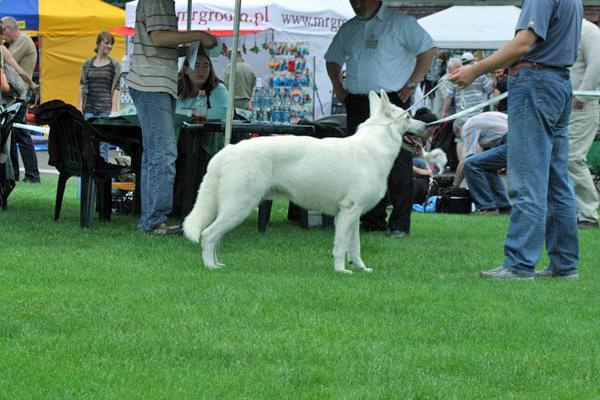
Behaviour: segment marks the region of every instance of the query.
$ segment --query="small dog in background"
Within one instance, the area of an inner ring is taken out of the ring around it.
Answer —
[[[439,148],[435,148],[437,149],[433,149],[429,152],[422,150],[422,157],[427,163],[434,175],[438,175],[444,172],[445,167],[447,163],[447,156],[445,152]]]

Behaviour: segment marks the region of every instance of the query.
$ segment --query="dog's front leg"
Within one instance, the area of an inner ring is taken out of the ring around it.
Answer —
[[[360,218],[357,218],[352,229],[352,234],[349,252],[348,251],[348,256],[349,262],[359,269],[365,272],[371,272],[374,270],[371,268],[367,268],[363,261],[361,257],[360,244]]]
[[[360,218],[360,210],[352,204],[348,205],[340,204],[340,210],[337,215],[335,227],[335,233],[333,253],[335,272],[352,273],[352,271],[345,269],[345,259],[350,247],[353,233],[354,222]]]

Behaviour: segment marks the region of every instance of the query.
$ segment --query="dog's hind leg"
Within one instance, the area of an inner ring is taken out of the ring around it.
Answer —
[[[227,198],[219,204],[219,210],[216,219],[201,233],[202,247],[202,253],[205,266],[209,269],[221,268],[225,265],[220,263],[217,258],[217,253],[218,245],[224,235],[245,220],[252,210],[257,206],[257,202],[254,202],[246,196],[240,196],[238,195]]]
[[[335,272],[352,273],[352,271],[345,269],[345,261],[346,255],[350,249],[355,221],[358,221],[360,217],[360,209],[353,204],[346,204],[342,203],[336,219],[334,245],[333,251],[334,265]]]
[[[350,244],[350,248],[348,252],[348,256],[349,262],[359,269],[365,272],[371,272],[374,270],[371,268],[367,268],[363,261],[361,257],[360,244],[360,220],[359,218],[354,222],[354,226],[352,228],[352,234]]]

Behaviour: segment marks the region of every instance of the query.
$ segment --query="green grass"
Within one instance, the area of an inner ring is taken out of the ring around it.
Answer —
[[[42,185],[19,185],[9,200],[9,210],[0,214],[0,399],[8,399],[448,399],[600,399],[600,331],[598,327],[600,286],[598,230],[580,233],[580,281],[497,282],[477,279],[476,271],[499,265],[508,218],[414,214],[411,237],[393,240],[374,233],[362,235],[363,258],[375,273],[334,274],[330,255],[334,231],[320,228],[305,230],[285,220],[286,202],[275,201],[272,220],[264,236],[256,231],[256,213],[225,238],[220,254],[227,268],[215,272],[201,268],[200,247],[182,238],[153,237],[136,231],[136,217],[116,215],[109,224],[95,221],[90,229],[80,230],[74,180],[69,184],[60,223],[52,221],[56,179],[45,177]]]

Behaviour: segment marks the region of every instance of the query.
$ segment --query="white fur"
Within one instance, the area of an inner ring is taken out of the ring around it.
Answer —
[[[447,163],[447,157],[445,152],[441,148],[437,148],[427,152],[423,151],[423,157],[428,164],[436,168],[432,168],[434,174],[441,174],[444,170]]]
[[[374,91],[369,93],[371,114],[369,119],[362,123],[355,134],[346,138],[329,138],[321,139],[297,136],[284,136],[262,137],[243,141],[235,145],[228,146],[214,156],[207,167],[207,172],[200,187],[194,207],[183,223],[184,233],[191,240],[197,242],[201,239],[203,262],[208,269],[223,267],[217,258],[217,247],[223,235],[241,223],[262,199],[283,195],[304,208],[319,210],[323,213],[336,216],[335,235],[333,253],[335,271],[350,273],[345,267],[345,259],[361,270],[370,272],[362,260],[360,253],[359,224],[361,214],[371,209],[385,194],[388,175],[401,146],[403,133],[408,130],[418,134],[425,130],[425,124],[412,119],[408,113],[391,103],[383,90],[380,99]]]

